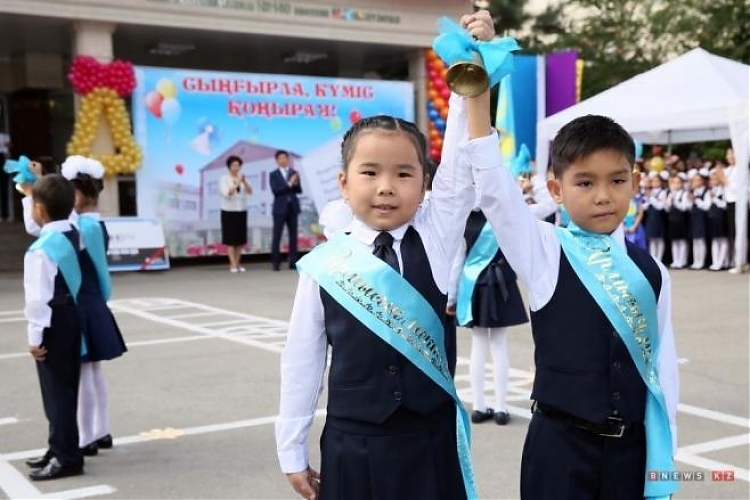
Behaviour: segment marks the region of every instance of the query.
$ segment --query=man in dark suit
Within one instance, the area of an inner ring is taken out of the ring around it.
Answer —
[[[272,212],[273,218],[272,253],[272,261],[274,270],[279,271],[280,262],[279,247],[284,224],[287,228],[289,241],[289,267],[293,269],[297,259],[297,232],[298,216],[300,212],[300,204],[297,195],[302,192],[299,175],[289,164],[289,155],[287,151],[280,150],[275,153],[275,158],[278,168],[270,173],[269,181],[274,197]]]

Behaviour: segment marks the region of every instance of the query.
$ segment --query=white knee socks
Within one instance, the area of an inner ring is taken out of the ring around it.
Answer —
[[[506,328],[488,328],[474,327],[472,331],[472,348],[470,364],[470,380],[473,396],[473,410],[483,411],[487,409],[484,396],[485,364],[487,360],[488,350],[491,351],[493,362],[493,378],[496,403],[495,411],[508,411],[506,402],[509,366],[508,359],[506,333]]]
[[[85,446],[104,436],[109,433],[108,392],[107,384],[102,371],[100,362],[84,362],[81,366],[81,371],[78,402],[78,414],[79,442],[81,447]]]

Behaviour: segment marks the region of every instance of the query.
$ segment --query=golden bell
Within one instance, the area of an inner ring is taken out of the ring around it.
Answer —
[[[452,64],[449,68],[446,75],[446,82],[449,88],[455,93],[464,97],[471,98],[478,96],[488,89],[489,85],[489,77],[484,67],[480,53],[474,53],[474,58],[470,61],[462,61]]]

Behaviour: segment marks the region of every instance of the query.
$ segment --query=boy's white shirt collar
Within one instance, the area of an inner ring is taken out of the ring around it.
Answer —
[[[64,220],[52,221],[43,225],[41,229],[41,234],[52,231],[55,232],[62,232],[70,230],[72,226],[69,220]]]
[[[360,220],[355,216],[352,220],[343,230],[359,241],[369,246],[374,245],[374,241],[375,239],[381,231],[374,229]],[[407,230],[411,223],[410,222],[388,232],[393,236],[394,240],[398,241],[402,240]]]

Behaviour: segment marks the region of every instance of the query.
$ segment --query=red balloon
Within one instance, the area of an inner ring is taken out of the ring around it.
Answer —
[[[147,94],[146,99],[146,106],[149,111],[157,118],[161,118],[162,115],[161,110],[161,106],[163,99],[162,94],[156,91],[152,91]]]
[[[352,110],[349,115],[349,119],[352,124],[356,123],[361,119],[361,115],[359,111],[357,110]]]
[[[175,167],[175,171],[178,175],[182,175],[184,172],[184,166],[181,164],[177,164]]]
[[[434,159],[440,158],[441,152],[441,150],[440,149],[436,147],[432,147],[430,150],[430,156]]]
[[[442,96],[444,100],[448,101],[450,97],[451,92],[449,88],[445,87],[441,90],[441,96]]]

